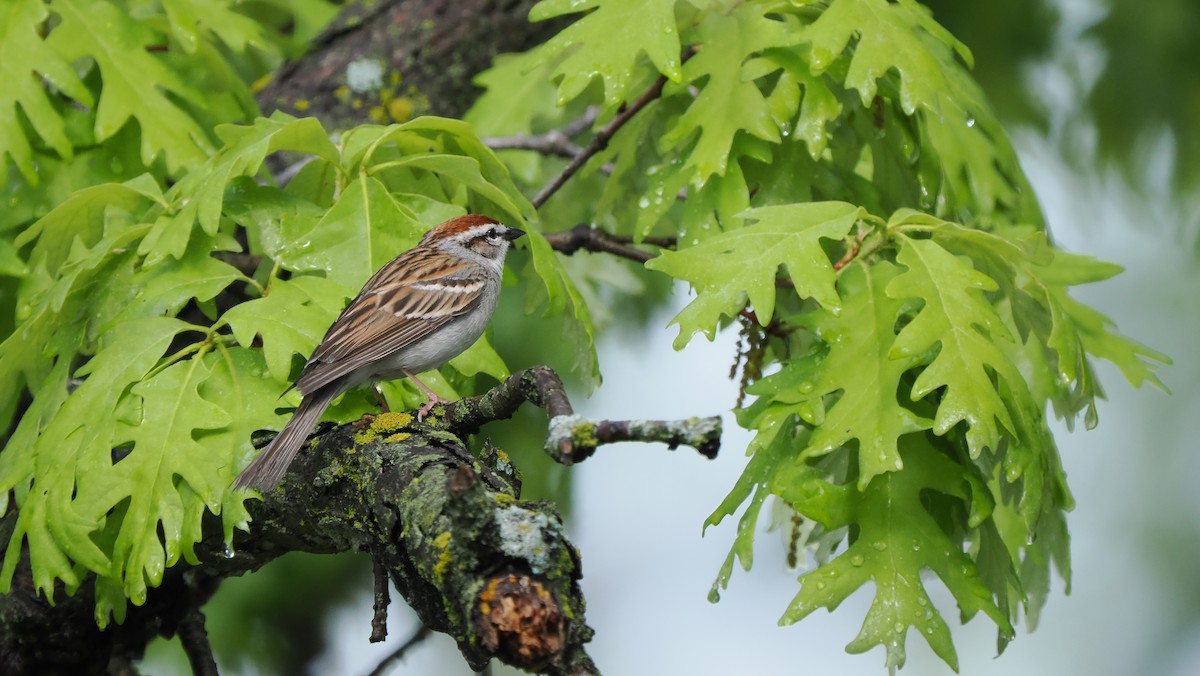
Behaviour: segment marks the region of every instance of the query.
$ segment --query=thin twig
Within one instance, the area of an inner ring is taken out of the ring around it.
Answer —
[[[391,601],[390,597],[388,571],[378,558],[372,556],[374,577],[374,612],[371,624],[371,632],[369,642],[376,643],[384,641],[387,636],[387,608]]]
[[[560,128],[535,135],[517,135],[501,137],[485,137],[480,140],[492,150],[532,150],[546,155],[573,158],[582,152],[581,148],[573,144],[570,140],[594,124],[599,112],[599,106],[590,106],[584,114]]]
[[[546,234],[545,237],[553,249],[567,255],[572,255],[581,249],[593,252],[608,253],[643,263],[654,258],[657,254],[641,250],[629,245],[633,238],[612,234],[585,224],[579,224],[570,230]],[[647,238],[641,242],[665,248],[673,248],[676,243],[675,238]]]
[[[451,430],[461,434],[472,434],[489,421],[510,418],[523,403],[530,402],[545,409],[551,420],[544,448],[557,462],[568,465],[580,462],[593,454],[599,445],[624,441],[663,442],[673,449],[680,445],[692,446],[708,458],[715,457],[719,449],[722,421],[716,416],[675,421],[641,420],[622,421],[592,420],[574,414],[561,381],[554,371],[544,366],[536,366],[517,373],[482,395],[447,404],[444,419]]]
[[[605,148],[613,135],[636,114],[652,101],[660,96],[667,79],[665,75],[661,75],[656,81],[640,98],[617,114],[607,125],[593,136],[583,151],[576,155],[572,161],[533,198],[532,203],[535,208],[539,208],[573,176],[589,159]],[[682,57],[681,62],[686,62],[695,52],[689,49]]]
[[[422,625],[412,636],[395,650],[395,651],[385,658],[370,672],[369,676],[382,676],[395,663],[403,659],[409,650],[420,643],[429,636],[433,631],[426,626]]]
[[[721,429],[721,420],[718,416],[696,417],[680,420],[591,420],[579,416],[572,415],[554,417],[550,421],[544,449],[561,464],[574,464],[591,456],[599,445],[628,441],[666,443],[672,451],[680,445],[691,446],[708,459],[714,459],[719,452]]]
[[[196,676],[220,676],[205,628],[205,619],[198,607],[191,607],[182,619],[177,631],[183,649],[188,659],[192,672]]]

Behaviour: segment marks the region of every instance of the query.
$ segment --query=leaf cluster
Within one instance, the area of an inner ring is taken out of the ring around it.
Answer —
[[[544,0],[531,13],[534,20],[574,14],[576,20],[557,37],[528,53],[508,57],[478,79],[488,90],[468,117],[493,134],[539,132],[595,105],[599,130],[659,80],[663,93],[639,111],[585,167],[583,179],[566,188],[561,212],[634,237],[678,237],[678,250],[665,252],[645,267],[689,284],[696,296],[677,317],[676,347],[734,324],[757,346],[745,367],[752,404],[737,411],[740,424],[755,432],[746,471],[707,523],[713,525],[744,507],[733,548],[712,592],[727,585],[735,560],[749,569],[760,510],[771,495],[805,523],[820,564],[800,577],[800,590],[782,620],[795,623],[819,607],[833,608],[864,583],[874,582],[875,600],[851,652],[884,645],[891,668],[904,665],[904,637],[911,626],[952,666],[958,666],[948,627],[926,593],[922,571],[932,571],[953,595],[965,620],[981,611],[997,624],[1002,649],[1022,611],[1033,624],[1048,592],[1051,562],[1070,575],[1065,515],[1072,501],[1046,415],[1095,424],[1093,357],[1115,362],[1134,385],[1157,381],[1153,364],[1167,358],[1113,333],[1109,320],[1071,298],[1069,287],[1110,278],[1118,267],[1058,250],[1046,237],[1039,207],[1006,136],[970,72],[972,54],[913,0],[737,1]],[[514,152],[502,155],[531,183],[556,170],[556,161]]]
[[[0,184],[5,186],[9,209],[0,210],[0,233],[30,224],[77,189],[107,181],[123,181],[148,172],[161,179],[174,178],[200,165],[219,145],[212,131],[217,124],[250,120],[259,113],[251,85],[280,65],[285,57],[296,55],[336,11],[327,0],[236,2],[229,0],[165,0],[153,3],[130,0],[11,0],[0,14],[0,73],[6,88],[0,94]]]
[[[422,117],[402,125],[358,127],[341,135],[336,144],[317,120],[276,115],[247,126],[219,126],[220,147],[209,159],[164,191],[150,175],[78,191],[22,233],[15,244],[28,252],[28,272],[19,283],[17,328],[0,346],[0,409],[4,429],[16,423],[0,458],[0,514],[17,507],[15,527],[0,574],[0,586],[7,589],[26,543],[36,588],[52,597],[57,582],[71,594],[89,572],[95,575],[98,623],[124,618],[126,598],[139,605],[170,565],[194,559],[205,511],[220,515],[228,543],[235,528],[248,528],[244,497],[226,489],[253,452],[250,435],[257,429],[279,429],[287,418],[277,410],[299,401],[287,386],[346,301],[375,269],[415,243],[430,225],[469,211],[487,213],[529,230],[530,249],[514,256],[532,281],[531,307],[567,316],[578,325],[580,348],[594,373],[589,316],[569,277],[531,221],[533,209],[514,187],[505,168],[461,121]],[[485,336],[427,383],[448,398],[474,391],[477,378],[502,379],[509,371]],[[266,157],[277,152],[295,153],[305,163],[285,187],[274,186],[262,166]],[[384,390],[393,407],[411,407],[421,396],[405,382]],[[366,410],[365,396],[347,396],[328,416],[344,421]]]
[[[590,302],[645,287],[627,268],[560,259],[540,233],[540,223],[591,223],[633,240],[678,243],[637,273],[687,283],[696,295],[677,317],[676,347],[735,325],[753,347],[741,365],[750,405],[736,408],[739,423],[754,432],[747,468],[707,524],[741,513],[733,547],[713,589],[714,600],[738,562],[749,569],[761,510],[770,497],[804,526],[795,544],[819,553],[782,620],[793,623],[873,582],[875,597],[852,652],[883,644],[890,667],[903,666],[906,633],[912,627],[952,666],[958,665],[948,626],[926,590],[928,570],[951,591],[965,620],[981,612],[997,624],[1002,648],[1022,612],[1033,625],[1048,593],[1051,564],[1070,576],[1065,514],[1072,502],[1047,416],[1095,424],[1093,358],[1111,360],[1134,384],[1159,383],[1154,368],[1166,358],[1116,334],[1106,318],[1070,297],[1070,287],[1110,278],[1119,268],[1055,248],[1046,235],[1037,201],[990,106],[970,75],[971,52],[913,0],[544,0],[531,19],[575,18],[558,36],[529,52],[505,57],[477,80],[486,90],[464,122],[433,118],[349,129],[333,139],[318,121],[277,115],[242,126],[217,124],[254,115],[247,76],[290,48],[278,5],[170,1],[125,13],[112,0],[16,1],[0,21],[0,67],[15,85],[0,97],[0,152],[13,160],[9,199],[35,193],[41,203],[0,223],[0,271],[12,292],[0,346],[0,428],[9,434],[0,459],[0,516],[16,508],[15,527],[0,573],[0,589],[10,584],[24,545],[38,590],[52,597],[57,584],[70,593],[93,573],[99,623],[122,617],[176,562],[193,560],[204,512],[221,515],[227,541],[248,519],[241,499],[225,489],[250,454],[253,431],[280,428],[297,396],[286,388],[339,309],[370,274],[440,220],[470,211],[488,213],[531,232],[511,264],[527,281],[526,308],[563,319],[585,376],[597,377]],[[662,87],[540,211],[522,196],[560,171],[563,162],[524,151],[491,152],[476,135],[542,133],[595,109],[595,133],[658,86]],[[486,337],[428,381],[442,396],[456,396],[508,371]],[[262,166],[276,152],[295,160],[294,177],[280,188]],[[327,414],[344,421],[367,409],[364,397],[349,394]],[[383,388],[393,407],[418,402],[408,384]],[[324,2],[297,4],[296,25],[311,27]],[[229,97],[198,95],[225,81],[238,83]],[[11,58],[14,50],[39,56],[39,67]]]

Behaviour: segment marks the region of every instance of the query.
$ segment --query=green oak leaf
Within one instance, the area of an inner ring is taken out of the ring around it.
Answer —
[[[80,581],[71,560],[102,576],[110,573],[111,559],[90,539],[103,515],[90,510],[87,503],[78,503],[74,494],[88,490],[105,474],[93,474],[96,457],[111,465],[112,442],[118,425],[115,413],[122,392],[145,379],[177,334],[194,327],[175,318],[157,317],[123,323],[107,333],[100,351],[74,375],[85,379],[48,419],[30,447],[18,448],[9,443],[4,452],[34,457],[33,482],[35,488],[16,501],[19,511],[0,575],[0,592],[7,591],[22,551],[21,542],[27,537],[35,589],[52,595],[56,578],[73,591]],[[26,477],[8,475],[0,486],[0,493],[15,488],[7,481],[24,482]],[[111,506],[122,499],[121,493],[104,496]]]
[[[530,268],[541,284],[530,284],[526,302],[526,311],[531,312],[540,305],[545,305],[544,316],[562,316],[564,320],[565,337],[574,345],[576,357],[575,368],[593,388],[599,383],[600,375],[594,340],[594,328],[588,306],[558,256],[540,232],[532,230],[527,233],[531,255]]]
[[[12,0],[0,8],[0,79],[5,85],[0,92],[0,184],[7,184],[7,153],[29,183],[36,185],[40,179],[33,160],[34,152],[20,123],[18,107],[38,135],[64,159],[72,159],[75,150],[67,136],[65,120],[53,107],[46,88],[40,79],[44,77],[60,91],[84,106],[94,106],[93,98],[67,59],[48,46],[39,33],[48,17],[47,5],[39,0]]]
[[[237,341],[244,347],[253,347],[256,335],[261,338],[262,351],[268,371],[276,382],[290,382],[291,367],[293,355],[308,356],[317,345],[352,294],[351,288],[322,277],[303,275],[287,280],[274,280],[265,296],[236,305],[222,316],[222,321],[229,324]]]
[[[280,112],[269,118],[259,118],[251,125],[222,125],[215,130],[225,144],[203,167],[190,173],[172,187],[167,196],[172,208],[157,218],[153,229],[141,243],[139,253],[146,256],[147,264],[153,264],[168,256],[179,258],[184,254],[196,224],[206,235],[215,235],[219,224],[227,187],[235,178],[257,175],[267,155],[282,150],[311,154],[336,165],[339,154],[318,120],[312,118],[296,119]]]
[[[370,176],[356,178],[347,185],[335,204],[316,222],[306,219],[288,221],[283,224],[283,244],[278,260],[286,268],[300,272],[318,271],[327,274],[329,279],[351,289],[359,289],[370,275],[402,252],[414,245],[427,228],[399,207],[380,180]]]
[[[960,422],[967,422],[967,439],[972,457],[976,457],[984,448],[998,449],[1003,429],[1015,435],[1021,431],[1014,421],[1016,404],[1009,406],[999,384],[993,384],[992,372],[1012,391],[1027,390],[1024,379],[997,342],[1015,340],[984,294],[998,289],[996,282],[953,255],[935,242],[904,237],[896,260],[908,270],[891,280],[886,295],[899,300],[917,299],[925,303],[914,319],[901,330],[890,352],[894,358],[920,357],[928,363],[910,390],[914,401],[944,386],[933,429],[940,436]]]
[[[640,54],[644,51],[659,72],[675,82],[681,81],[680,43],[675,21],[675,0],[542,0],[530,11],[530,20],[540,21],[567,14],[593,10],[560,32],[540,49],[540,60],[549,61],[560,60],[551,78],[561,78],[557,101],[561,105],[579,96],[596,76],[603,80],[606,108],[615,109],[620,102],[629,98],[629,90]]]
[[[905,407],[897,398],[902,375],[917,363],[912,357],[895,357],[891,353],[896,338],[895,327],[907,305],[888,296],[884,290],[899,273],[898,267],[883,261],[871,265],[857,264],[845,268],[837,282],[842,303],[839,313],[823,307],[805,316],[803,321],[828,348],[824,351],[785,362],[782,370],[755,383],[746,392],[794,407],[801,417],[812,422],[814,429],[800,458],[827,454],[857,439],[860,472],[857,484],[861,491],[878,475],[903,468],[897,444],[901,436],[931,428],[933,422]],[[813,420],[808,410],[823,410],[819,420]],[[839,395],[833,404],[824,403],[831,395]]]
[[[696,29],[695,40],[705,46],[684,65],[681,87],[703,83],[695,100],[674,126],[662,139],[661,146],[665,149],[677,146],[699,132],[696,143],[687,156],[687,165],[694,168],[693,183],[701,186],[712,173],[725,174],[734,138],[741,131],[771,142],[780,142],[779,130],[764,96],[752,79],[746,76],[743,60],[732,56],[758,53],[770,48],[790,46],[798,41],[797,32],[781,21],[765,18],[766,6],[746,2],[727,14],[714,13]]]
[[[147,48],[159,39],[153,32],[126,12],[106,1],[64,0],[51,6],[62,22],[49,35],[47,42],[68,61],[87,58],[96,60],[104,85],[96,109],[95,134],[97,140],[106,140],[132,119],[137,121],[142,131],[142,161],[148,167],[161,151],[173,172],[200,165],[212,148],[208,135],[176,99],[203,108],[205,96],[167,66]]]
[[[697,245],[674,252],[667,251],[646,264],[648,268],[691,283],[698,296],[672,322],[681,328],[674,347],[681,350],[695,333],[703,331],[711,340],[722,316],[733,317],[745,306],[748,299],[760,323],[765,326],[774,314],[778,268],[784,265],[799,297],[812,297],[826,307],[836,308],[840,304],[833,267],[821,244],[822,239],[840,240],[846,236],[865,213],[861,208],[842,202],[819,202],[758,208],[744,212],[743,216],[758,222],[710,237]]]
[[[86,480],[81,480],[73,506],[86,516],[99,521],[115,512],[122,515],[111,553],[112,568],[104,574],[123,584],[124,595],[138,605],[144,603],[148,586],[158,586],[169,562],[180,558],[184,512],[202,506],[217,514],[228,478],[229,450],[217,454],[197,443],[196,437],[208,430],[221,429],[232,421],[224,409],[200,397],[198,387],[211,375],[212,365],[202,358],[178,362],[134,385],[127,396],[137,399],[133,405],[141,412],[137,421],[118,420],[108,448],[92,447],[80,458],[80,471],[86,473]],[[178,486],[186,484],[190,490],[187,497],[197,505],[186,505]],[[113,448],[127,448],[127,453],[114,463]],[[116,509],[128,497],[128,504]]]
[[[968,489],[974,477],[934,447],[921,435],[908,435],[899,444],[905,468],[877,476],[861,493],[852,486],[830,483],[805,463],[781,463],[770,487],[802,515],[819,520],[828,530],[856,524],[858,536],[834,560],[800,577],[801,588],[780,621],[787,624],[798,622],[820,607],[832,610],[867,582],[873,582],[875,597],[857,637],[847,645],[847,652],[862,653],[879,644],[886,647],[888,669],[902,668],[905,660],[905,637],[910,626],[925,639],[937,655],[957,671],[957,659],[949,629],[930,599],[920,578],[923,570],[933,571],[953,595],[965,621],[981,610],[998,625],[1003,635],[1012,636],[1011,621],[997,606],[971,558],[964,553],[961,544],[948,537],[923,500],[923,492],[934,491],[968,502],[978,493]]]

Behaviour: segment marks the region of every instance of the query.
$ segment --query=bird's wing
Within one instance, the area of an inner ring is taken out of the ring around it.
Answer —
[[[448,262],[444,256],[422,249],[408,251],[386,265],[369,280],[362,291],[347,307],[333,324],[310,358],[295,385],[302,393],[307,394],[361,367],[390,355],[425,338],[452,319],[466,313],[479,301],[486,283],[484,274],[471,274],[472,265],[458,260]]]

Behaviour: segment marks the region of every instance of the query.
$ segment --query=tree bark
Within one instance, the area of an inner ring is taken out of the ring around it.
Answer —
[[[545,450],[564,463],[584,460],[607,441],[636,440],[690,445],[712,458],[721,436],[719,417],[681,421],[590,421],[574,415],[558,377],[547,367],[535,367],[516,374],[487,393],[435,409],[435,415],[423,423],[406,413],[386,413],[339,426],[326,425],[297,457],[277,489],[247,504],[253,520],[250,533],[236,532],[233,549],[226,548],[220,518],[206,514],[205,539],[194,548],[200,564],[168,568],[161,586],[150,589],[145,605],[131,608],[124,622],[101,632],[94,620],[93,577],[71,598],[57,591],[54,605],[37,596],[26,560],[18,568],[10,595],[0,596],[0,674],[81,674],[126,673],[153,637],[180,635],[193,649],[189,654],[193,664],[214,670],[199,610],[225,578],[253,571],[287,552],[331,553],[358,551],[369,553],[429,629],[452,635],[469,665],[480,670],[493,658],[524,669],[566,675],[599,673],[583,647],[594,633],[586,624],[579,555],[565,536],[561,518],[552,502],[521,502],[519,475],[504,452],[488,447],[478,459],[467,450],[463,439],[488,421],[511,417],[525,401],[545,408],[552,420]],[[16,512],[0,518],[0,542],[9,543]]]
[[[277,109],[299,116],[318,116],[328,129],[344,129],[366,122],[387,123],[402,122],[425,113],[460,118],[480,92],[472,81],[499,53],[524,51],[546,40],[564,25],[563,21],[531,23],[526,18],[536,0],[380,0],[375,3],[351,3],[317,40],[307,55],[285,66],[258,94],[258,101],[265,115]]]

